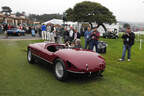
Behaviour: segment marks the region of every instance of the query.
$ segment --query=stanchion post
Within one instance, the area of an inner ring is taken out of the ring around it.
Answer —
[[[142,39],[140,39],[140,51],[142,48]]]

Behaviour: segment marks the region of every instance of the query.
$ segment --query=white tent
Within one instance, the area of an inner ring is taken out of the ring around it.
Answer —
[[[69,22],[66,22],[64,23],[72,26],[77,24],[77,22],[73,22],[67,21]]]
[[[42,24],[49,24],[49,23],[62,25],[63,24],[63,20],[59,19],[54,19],[47,21]]]

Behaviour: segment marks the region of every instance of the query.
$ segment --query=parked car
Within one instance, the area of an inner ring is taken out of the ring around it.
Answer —
[[[106,42],[100,41],[99,40],[97,47],[98,47],[97,50],[98,48],[97,52],[102,54],[106,54],[106,49],[108,45]]]
[[[65,47],[65,45],[61,44],[52,43],[48,43],[42,42],[44,43],[40,43],[30,44],[28,47],[27,54],[27,58],[29,63],[32,64],[39,59],[43,60],[47,62],[49,63],[47,64],[53,64],[54,68],[55,75],[58,80],[62,81],[67,79],[69,75],[68,75],[69,73],[82,74],[87,74],[97,76],[102,76],[102,74],[105,68],[105,62],[104,58],[97,53],[95,52],[83,49],[70,49]]]
[[[25,31],[17,28],[13,28],[9,30],[7,30],[7,34],[8,36],[11,35],[24,36],[25,35]]]
[[[112,32],[114,31],[110,32],[103,33],[103,38],[116,39],[120,38],[119,37],[117,33],[118,32]]]

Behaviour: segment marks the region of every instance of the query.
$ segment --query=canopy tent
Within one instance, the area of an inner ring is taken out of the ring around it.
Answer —
[[[55,24],[62,25],[63,24],[63,20],[59,19],[54,19],[47,21],[42,24],[52,24],[57,25]]]
[[[66,22],[64,23],[72,26],[77,24],[77,22],[73,22],[67,21],[69,22]]]

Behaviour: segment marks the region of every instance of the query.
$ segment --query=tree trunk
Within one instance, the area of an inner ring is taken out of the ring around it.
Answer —
[[[100,24],[99,25],[98,23],[97,28],[99,28]]]
[[[101,25],[104,29],[106,33],[107,31],[107,29],[104,24],[101,24]]]
[[[90,21],[89,23],[91,27],[91,29],[93,29],[93,25]]]

